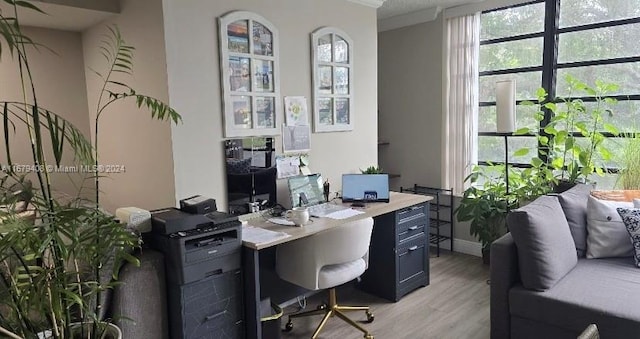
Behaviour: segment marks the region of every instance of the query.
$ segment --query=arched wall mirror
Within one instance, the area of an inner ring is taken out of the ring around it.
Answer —
[[[250,12],[236,11],[219,18],[221,83],[223,90],[223,114],[226,138],[241,137],[279,135],[278,114],[281,110],[280,95],[280,81],[278,47],[278,32],[274,25],[260,15]]]
[[[353,41],[346,33],[336,28],[326,27],[316,30],[311,34],[313,67],[313,94],[314,132],[349,131],[353,129]]]

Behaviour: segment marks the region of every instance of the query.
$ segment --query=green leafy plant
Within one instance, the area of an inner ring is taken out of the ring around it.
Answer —
[[[4,0],[14,7],[12,14],[0,13],[0,52],[10,53],[18,62],[21,79],[22,101],[0,100],[3,123],[6,176],[0,180],[0,203],[9,207],[0,210],[0,335],[12,338],[35,338],[37,333],[46,333],[53,338],[103,338],[105,326],[103,292],[116,286],[119,264],[123,262],[137,263],[137,259],[129,253],[131,249],[139,246],[139,238],[99,208],[99,155],[97,145],[100,128],[99,121],[113,103],[133,99],[139,108],[147,110],[152,118],[179,122],[180,116],[176,111],[157,99],[137,92],[122,80],[132,74],[134,48],[126,44],[117,27],[110,27],[99,50],[107,63],[103,71],[93,71],[102,81],[95,118],[95,133],[93,142],[62,116],[47,109],[39,102],[27,53],[27,47],[39,45],[23,34],[18,17],[18,6],[42,12],[31,3],[17,0]],[[88,177],[93,181],[96,193],[92,202],[77,198],[69,202],[60,202],[54,195],[53,184],[49,169],[50,165],[60,166],[63,154],[72,151],[76,164],[93,168]],[[35,183],[33,190],[14,168],[11,155],[15,152],[13,135],[17,130],[16,125],[25,125],[33,163],[27,165],[32,170]],[[30,199],[29,218],[15,207],[16,185]],[[78,321],[90,326],[77,326]],[[117,81],[114,74],[120,74]]]
[[[536,94],[541,110],[535,114],[536,121],[542,121],[545,117],[544,110],[551,111],[551,117],[549,122],[542,131],[536,126],[519,129],[515,134],[522,135],[535,135],[541,147],[531,160],[531,164],[537,168],[554,171],[554,182],[562,181],[573,184],[579,182],[587,182],[591,174],[603,175],[606,170],[606,163],[612,159],[612,153],[605,144],[604,130],[616,136],[619,132],[615,126],[605,121],[605,117],[612,115],[616,100],[607,96],[618,89],[617,85],[597,80],[593,87],[569,75],[565,78],[569,86],[569,97],[551,100],[544,89],[538,89]],[[514,152],[519,156],[526,156],[532,153],[527,147]],[[587,103],[577,96],[581,95],[594,98],[594,103]]]
[[[619,151],[618,156],[618,162],[621,168],[618,175],[617,184],[624,189],[631,190],[635,190],[640,189],[640,133],[626,133],[623,145]]]
[[[383,173],[381,168],[377,166],[370,166],[363,170],[362,169],[360,170],[362,174],[378,174]]]
[[[455,211],[457,221],[464,222],[470,221],[470,234],[475,237],[481,242],[483,250],[488,250],[491,243],[504,234],[506,217],[509,206],[514,204],[512,197],[506,194],[506,186],[504,178],[504,165],[491,165],[487,167],[476,166],[465,180],[470,185],[464,192],[459,205]]]

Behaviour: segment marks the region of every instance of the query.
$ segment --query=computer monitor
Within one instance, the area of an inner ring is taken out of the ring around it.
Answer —
[[[388,174],[343,174],[342,179],[342,198],[343,202],[353,202],[357,201],[366,202],[389,202],[389,181]]]
[[[288,184],[292,207],[297,207],[301,206],[314,205],[324,202],[323,187],[323,181],[320,174],[313,174],[309,175],[292,177],[288,179]]]

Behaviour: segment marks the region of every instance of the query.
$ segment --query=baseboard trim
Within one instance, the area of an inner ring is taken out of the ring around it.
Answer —
[[[454,238],[454,252],[456,252],[475,256],[480,257],[482,256],[482,247],[480,243],[461,239]],[[450,242],[447,241],[440,243],[440,248],[443,249],[450,250]],[[430,246],[435,247],[434,244]]]

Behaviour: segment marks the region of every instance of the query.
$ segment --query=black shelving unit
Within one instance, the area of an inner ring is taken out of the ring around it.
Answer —
[[[446,189],[422,186],[416,184],[411,188],[405,188],[401,187],[399,191],[410,193],[428,195],[435,199],[430,203],[430,218],[429,243],[436,246],[436,253],[439,258],[440,252],[440,243],[448,240],[450,243],[450,250],[454,251],[453,240],[453,198],[452,189]]]

